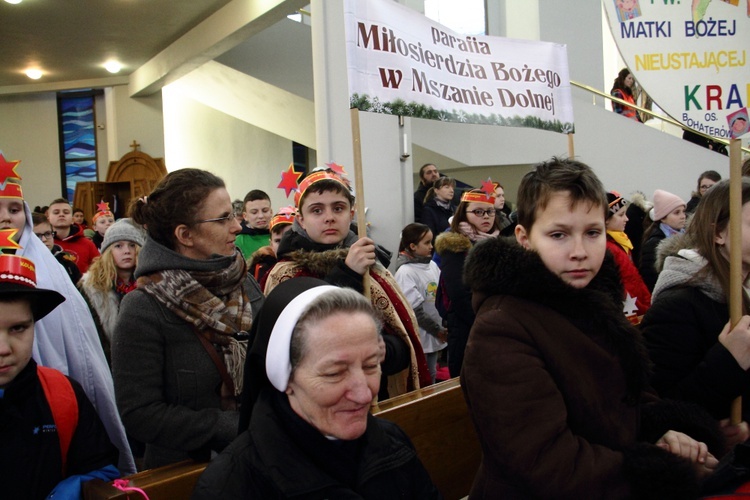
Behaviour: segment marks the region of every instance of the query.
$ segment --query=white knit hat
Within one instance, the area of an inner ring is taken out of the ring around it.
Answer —
[[[659,221],[663,219],[672,212],[672,211],[680,206],[685,206],[686,204],[682,199],[675,195],[666,191],[657,189],[654,193],[653,198],[654,207],[652,219],[655,221]]]

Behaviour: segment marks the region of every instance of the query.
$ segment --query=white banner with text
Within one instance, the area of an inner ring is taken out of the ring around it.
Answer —
[[[346,48],[351,107],[366,111],[456,122],[537,128],[562,133],[573,133],[574,125],[566,46],[559,44],[485,36],[468,36],[458,34],[415,11],[389,0],[345,0]]]
[[[750,128],[748,121],[748,102],[750,98],[750,68],[748,58],[750,47],[750,0],[603,0],[612,34],[623,59],[638,82],[659,107],[676,120],[693,129],[711,136],[724,139],[737,138],[746,134]]]

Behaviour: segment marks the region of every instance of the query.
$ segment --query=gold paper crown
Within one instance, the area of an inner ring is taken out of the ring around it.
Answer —
[[[283,224],[293,224],[296,213],[296,208],[292,206],[288,206],[280,209],[278,213],[273,216],[269,224],[269,230],[272,231],[275,226]]]
[[[472,190],[464,193],[461,198],[461,202],[472,203],[470,202],[483,203],[494,205],[495,201],[495,197],[488,194],[482,191]]]
[[[8,181],[4,185],[0,185],[0,198],[4,198],[23,199],[22,189],[20,185],[13,182]]]
[[[297,191],[295,194],[295,206],[299,207],[299,202],[307,189],[314,184],[326,179],[333,180],[339,183],[348,191],[349,187],[345,181],[339,176],[333,172],[328,170],[319,170],[311,173],[301,182]]]
[[[34,263],[28,258],[12,254],[0,253],[0,279],[0,283],[6,283],[25,286],[32,288],[36,288],[36,276]],[[0,231],[0,252],[4,250],[16,251],[22,247],[13,239],[18,232],[18,229],[4,229]]]

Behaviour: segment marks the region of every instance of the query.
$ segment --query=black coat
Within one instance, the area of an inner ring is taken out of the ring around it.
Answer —
[[[214,459],[200,478],[193,495],[193,499],[338,499],[437,499],[442,498],[418,458],[411,442],[396,424],[369,415],[366,433],[355,441],[330,441],[295,414],[289,405],[286,395],[272,389],[267,389],[262,392],[253,410],[249,430],[240,435],[224,452]]]
[[[78,423],[67,454],[67,475],[63,477],[60,444],[51,411],[37,374],[37,364],[31,359],[28,364],[6,388],[4,396],[0,398],[0,471],[0,497],[11,499],[44,499],[64,477],[88,473],[117,463],[118,451],[111,443],[95,410],[78,383],[70,379],[78,405]]]
[[[414,222],[422,222],[422,215],[424,203],[423,202],[428,190],[429,190],[429,186],[425,186],[422,182],[420,182],[413,196],[414,200]]]
[[[741,368],[726,348],[718,342],[718,336],[729,319],[728,305],[709,297],[697,288],[685,286],[669,289],[659,293],[640,325],[654,366],[652,385],[662,397],[698,403],[716,419],[728,418],[731,401],[738,396],[744,395],[743,402],[750,402],[750,375]],[[750,418],[750,411],[744,410],[745,418]]]
[[[433,235],[433,243],[438,235],[444,232],[450,225],[449,219],[454,215],[455,210],[455,206],[451,204],[448,208],[444,208],[437,204],[434,198],[426,203],[423,208],[421,222],[429,227]]]
[[[475,316],[471,301],[472,297],[471,289],[463,282],[464,263],[468,252],[472,246],[470,239],[462,234],[451,232],[444,232],[437,238],[435,248],[440,257],[440,267],[441,271],[440,280],[441,293],[448,297],[450,304],[445,318],[447,323],[448,333],[448,360],[450,376],[455,377],[460,375],[466,345]]]
[[[650,292],[653,292],[659,274],[655,267],[656,263],[656,251],[657,247],[661,241],[667,238],[661,228],[657,226],[642,246],[639,267],[639,271],[643,280]]]
[[[648,216],[646,211],[642,205],[643,196],[641,194],[637,199],[638,202],[634,201],[629,204],[626,211],[627,220],[624,231],[628,236],[633,246],[631,253],[632,259],[636,267],[640,266],[641,250],[643,244],[644,222]]]

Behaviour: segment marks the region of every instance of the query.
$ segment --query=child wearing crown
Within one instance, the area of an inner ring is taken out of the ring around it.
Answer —
[[[3,495],[12,498],[43,499],[53,491],[56,497],[79,498],[81,483],[94,478],[109,480],[120,475],[116,467],[118,452],[112,444],[94,408],[80,385],[57,370],[38,366],[31,356],[34,339],[34,325],[66,299],[58,291],[36,288],[36,273],[33,261],[25,257],[0,253],[0,441],[2,448],[0,455],[0,482],[3,486]],[[16,250],[20,247],[11,239],[17,230],[0,230],[0,248]]]
[[[430,377],[416,327],[417,322],[412,309],[387,268],[389,255],[369,238],[359,238],[350,229],[354,214],[354,198],[345,179],[330,169],[314,171],[302,181],[295,196],[298,212],[291,230],[282,238],[277,254],[279,261],[268,274],[264,291],[266,295],[281,282],[299,276],[311,276],[321,278],[336,286],[349,287],[363,292],[363,275],[369,272],[371,301],[384,319],[385,360],[382,364],[383,375],[388,377],[387,383],[381,383],[380,400],[430,384]]]
[[[62,371],[80,383],[87,396],[94,406],[111,440],[119,450],[119,469],[124,474],[134,474],[136,469],[123,424],[116,406],[113,382],[89,308],[65,270],[42,240],[35,234],[32,213],[24,199],[20,183],[21,177],[16,170],[20,160],[7,161],[0,150],[0,229],[17,229],[12,239],[19,245],[11,252],[34,261],[39,287],[54,290],[67,298],[62,304],[35,324],[35,331],[32,353],[35,360],[41,365]]]
[[[471,303],[471,292],[463,282],[463,269],[466,256],[476,241],[498,237],[500,232],[499,219],[496,214],[494,193],[495,187],[490,179],[483,183],[483,189],[474,189],[464,193],[451,223],[450,230],[442,233],[436,237],[435,250],[440,258],[441,274],[437,301],[444,306],[443,317],[447,321],[448,335],[448,364],[450,377],[460,376],[464,353],[470,330],[474,320],[474,314]]]

